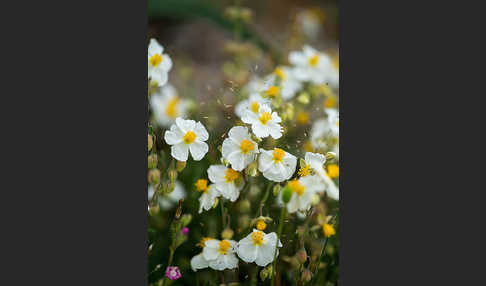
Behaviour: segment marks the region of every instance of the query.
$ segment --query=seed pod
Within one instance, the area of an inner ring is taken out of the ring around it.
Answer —
[[[152,154],[148,156],[148,168],[151,169],[155,168],[156,167],[158,163],[158,159],[157,154]]]
[[[148,138],[148,151],[152,151],[151,150],[153,146],[153,140],[151,135],[149,133]]]

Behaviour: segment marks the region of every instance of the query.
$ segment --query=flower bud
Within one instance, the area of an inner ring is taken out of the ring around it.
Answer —
[[[185,214],[180,218],[182,219],[180,219],[183,226],[185,227],[190,223],[192,219],[192,215],[190,214]]]
[[[148,156],[148,168],[151,169],[155,168],[157,166],[158,162],[158,158],[156,154],[152,154]]]
[[[282,196],[282,200],[286,205],[289,202],[292,196],[292,192],[291,188],[287,185],[283,190]]]
[[[249,165],[246,169],[247,175],[254,177],[258,175],[258,165],[256,161],[249,164]]]
[[[251,210],[251,204],[249,200],[245,199],[245,200],[240,201],[238,205],[239,211],[243,213],[246,213]]]
[[[156,169],[151,169],[148,174],[148,179],[149,183],[150,183],[154,185],[158,184],[160,181],[160,170]]]
[[[171,193],[175,188],[175,183],[173,182],[167,182],[163,184],[162,185],[162,194],[165,194],[166,195]]]
[[[268,278],[269,274],[267,269],[265,268],[261,270],[260,273],[260,278],[263,282],[264,281]]]
[[[311,281],[312,277],[312,272],[310,270],[306,269],[302,272],[302,274],[301,278],[304,283],[306,283],[310,281]]]
[[[184,161],[185,162],[179,161],[177,161],[176,166],[176,168],[177,172],[181,172],[185,167],[186,166],[186,162]]]
[[[332,152],[327,152],[325,155],[326,160],[329,161],[335,158],[336,157],[336,153]]]
[[[152,216],[157,215],[159,213],[160,209],[159,205],[157,204],[155,205],[150,207],[149,210],[149,214]]]
[[[153,140],[151,135],[149,133],[148,138],[148,151],[152,151],[151,150],[153,146]]]
[[[307,254],[305,248],[303,248],[297,252],[296,255],[297,258],[300,263],[303,264],[307,261]]]
[[[265,268],[267,271],[269,277],[267,278],[272,278],[273,274],[273,265],[271,264],[269,265]]]
[[[273,191],[273,195],[276,196],[280,193],[281,189],[281,185],[280,184],[276,184],[275,186],[274,184]]]
[[[242,229],[246,229],[249,225],[250,221],[250,219],[248,215],[243,215],[238,217],[238,227]]]
[[[170,181],[171,182],[175,182],[175,181],[177,178],[177,171],[173,169],[170,169],[168,172],[168,177]]]
[[[228,240],[232,238],[234,233],[232,229],[228,228],[227,228],[222,231],[221,236],[223,239]]]
[[[301,93],[297,98],[297,101],[302,104],[308,104],[310,101],[309,94],[305,92]]]
[[[323,230],[325,237],[328,237],[332,236],[336,234],[335,230],[333,226],[327,223],[326,222],[323,226]]]

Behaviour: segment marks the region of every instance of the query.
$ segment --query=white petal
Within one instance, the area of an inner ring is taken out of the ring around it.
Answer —
[[[164,138],[167,144],[171,145],[175,145],[181,143],[183,143],[183,138],[177,128],[177,131],[166,131],[164,135]]]
[[[238,145],[230,138],[226,138],[223,142],[222,147],[222,156],[227,159],[231,153],[235,152],[240,151],[240,149]]]
[[[198,255],[197,255],[192,258],[190,262],[192,270],[195,271],[196,271],[199,269],[207,268],[209,266],[209,262],[203,257],[202,253]]]
[[[228,136],[236,142],[237,144],[241,142],[242,140],[250,138],[249,133],[247,127],[239,126],[234,126],[236,127],[232,127],[228,133]]]
[[[208,151],[208,146],[205,142],[201,142],[197,140],[190,144],[189,147],[190,151],[192,156],[195,161],[198,161],[202,159]]]
[[[246,167],[245,162],[245,155],[240,152],[241,151],[237,151],[232,153],[227,158],[228,162],[230,162],[232,169],[236,170],[237,171],[241,171]]]
[[[248,263],[254,262],[256,260],[258,252],[257,248],[253,243],[252,239],[251,238],[251,234],[238,242],[237,252],[238,256],[244,261]]]
[[[282,135],[283,129],[279,124],[275,123],[269,123],[268,125],[268,129],[271,136],[275,139],[279,139]]]
[[[180,144],[172,145],[171,149],[171,153],[172,157],[173,157],[179,161],[185,162],[188,159],[189,147],[187,144],[183,143],[178,143]]]
[[[206,129],[202,124],[203,123],[197,122],[195,127],[194,132],[196,133],[197,137],[197,139],[201,141],[205,141],[208,140],[209,136],[209,135]]]
[[[224,179],[225,173],[227,168],[223,165],[211,165],[208,169],[207,171],[209,180],[214,183],[218,183],[225,182],[225,177]]]
[[[162,54],[163,50],[163,48],[158,42],[156,39],[152,38],[149,43],[148,50],[149,57],[150,56],[154,54]]]
[[[238,263],[238,258],[233,254],[226,254],[228,255],[223,255],[224,262],[227,269],[233,269],[237,267]]]
[[[210,261],[218,258],[219,254],[220,255],[218,251],[220,241],[215,239],[212,239],[205,242],[205,246],[203,249],[203,255],[206,260]]]
[[[252,130],[256,137],[257,136],[259,138],[264,138],[270,135],[268,127],[263,125],[258,121],[252,124]]]
[[[196,123],[194,120],[186,120],[180,117],[176,118],[176,123],[177,125],[185,135],[188,131],[192,131],[195,129]]]

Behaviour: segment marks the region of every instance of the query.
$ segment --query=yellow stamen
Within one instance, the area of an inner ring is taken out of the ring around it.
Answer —
[[[183,140],[185,144],[190,144],[194,142],[197,136],[196,135],[193,131],[189,131],[183,136]]]
[[[230,183],[238,179],[240,175],[239,174],[238,172],[230,168],[229,168],[227,169],[226,169],[224,178],[226,179],[226,183]]]
[[[251,103],[251,111],[255,113],[258,113],[259,109],[259,103],[256,101],[255,101]]]
[[[297,121],[300,125],[304,125],[308,123],[309,119],[309,117],[307,113],[305,112],[299,112],[297,115]]]
[[[274,74],[278,77],[283,80],[286,78],[286,74],[284,72],[282,68],[277,67],[274,71]]]
[[[260,231],[256,231],[251,234],[251,237],[253,241],[254,245],[258,245],[258,246],[262,245],[263,241],[264,233]]]
[[[271,86],[266,92],[267,96],[274,98],[272,97],[274,97],[278,94],[279,90],[280,89],[276,86]]]
[[[288,185],[292,191],[296,193],[300,196],[302,196],[303,195],[305,191],[305,187],[301,184],[300,183],[298,180],[294,179],[288,183]]]
[[[163,58],[162,57],[160,54],[154,54],[151,58],[150,56],[149,62],[151,66],[156,67],[161,63]]]
[[[205,179],[198,179],[198,180],[195,185],[197,190],[197,191],[207,193],[209,189],[207,185],[208,181]]]
[[[331,108],[335,106],[336,102],[336,98],[333,96],[331,96],[327,98],[324,103],[325,108]]]
[[[260,116],[259,121],[264,125],[265,125],[269,122],[268,121],[272,119],[272,116],[270,112],[263,112]]]
[[[317,54],[313,56],[309,59],[309,64],[313,67],[314,67],[318,64],[319,60],[319,56]]]
[[[300,177],[304,177],[311,174],[311,170],[310,165],[306,165],[305,167],[301,167],[298,172],[298,174]]]
[[[257,224],[256,225],[257,229],[261,231],[265,229],[267,225],[266,224],[264,221],[265,220],[260,220],[262,219],[258,220]]]
[[[219,244],[219,248],[218,252],[225,255],[227,254],[228,250],[231,246],[230,242],[227,240],[222,240]]]
[[[249,140],[245,139],[241,141],[240,146],[241,152],[244,154],[248,154],[249,152],[254,150],[254,143]]]
[[[329,224],[325,223],[324,225],[323,223],[323,231],[325,236],[328,237],[329,237],[336,234],[336,232],[333,226]]]
[[[285,155],[285,151],[279,148],[275,148],[273,152],[273,159],[272,159],[275,163],[279,163],[282,162]]]
[[[213,238],[207,237],[203,237],[197,245],[197,246],[204,247],[205,247],[205,242]]]
[[[328,176],[332,178],[333,179],[339,177],[339,166],[335,164],[331,164],[327,166],[327,172]]]
[[[176,108],[179,101],[179,97],[175,96],[169,102],[166,109],[166,114],[170,117],[174,119],[177,117],[177,110]]]
[[[310,141],[306,141],[303,146],[304,151],[309,152],[313,152],[313,148],[311,143]]]

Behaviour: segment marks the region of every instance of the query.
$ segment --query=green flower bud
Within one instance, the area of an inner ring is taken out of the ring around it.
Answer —
[[[331,152],[327,152],[325,155],[327,161],[329,161],[335,158],[336,154],[337,153]]]
[[[308,93],[304,92],[303,92],[297,97],[297,101],[302,104],[308,104],[310,102],[310,98]]]
[[[242,229],[246,229],[249,225],[250,221],[250,217],[247,215],[242,215],[238,217],[238,227]]]
[[[149,183],[153,184],[154,185],[158,184],[160,181],[160,174],[161,176],[160,170],[156,169],[151,169],[148,174],[148,179]]]
[[[181,223],[183,227],[185,227],[190,223],[192,219],[192,215],[190,214],[184,214],[181,218]]]
[[[248,175],[254,177],[258,175],[258,166],[257,162],[252,162],[246,169],[247,176]]]
[[[292,192],[291,188],[288,185],[283,189],[282,200],[286,205],[289,202],[292,196]]]
[[[158,214],[160,210],[160,208],[158,204],[157,204],[153,206],[152,205],[149,209],[149,212],[150,216],[153,216]]]
[[[272,278],[273,274],[273,266],[271,263],[270,265],[266,267],[267,272],[269,277],[267,278]]]
[[[249,212],[251,209],[251,204],[249,200],[245,199],[245,200],[240,201],[238,205],[239,211],[243,213]]]
[[[148,156],[148,168],[151,169],[156,168],[156,167],[158,163],[158,158],[156,154],[152,154]]]
[[[148,138],[148,151],[152,151],[151,150],[153,146],[153,140],[151,135],[149,133]]]
[[[268,278],[269,274],[267,269],[265,268],[261,270],[260,273],[260,278],[263,282],[264,281]]]
[[[279,194],[282,188],[280,184],[276,184],[273,188],[273,195],[276,196]]]
[[[179,161],[177,161],[176,166],[177,173],[178,172],[182,172],[180,171],[184,170],[185,166],[186,166],[186,162],[184,161],[185,162]]]
[[[168,177],[170,181],[171,182],[175,182],[175,181],[177,178],[177,171],[173,169],[170,169],[168,172]]]
[[[233,230],[229,229],[231,228],[227,228],[222,231],[221,236],[223,239],[228,240],[232,238],[234,234]]]

